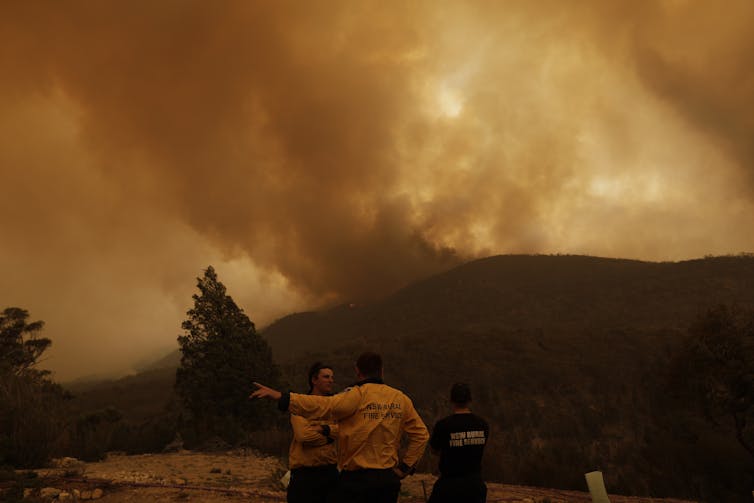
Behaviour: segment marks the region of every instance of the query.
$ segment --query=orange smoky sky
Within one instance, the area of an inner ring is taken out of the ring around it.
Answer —
[[[0,5],[0,279],[0,307],[21,306],[48,323],[44,334],[54,340],[46,363],[58,379],[128,371],[136,363],[173,348],[200,271],[211,263],[236,300],[260,327],[288,312],[334,302],[371,299],[467,259],[499,253],[572,253],[651,260],[673,260],[754,250],[754,4],[750,1],[507,1],[503,2],[241,1],[8,1]]]

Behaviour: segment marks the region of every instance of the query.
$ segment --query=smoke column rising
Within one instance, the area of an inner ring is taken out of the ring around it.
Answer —
[[[62,378],[119,371],[159,350],[171,349],[201,269],[212,263],[236,300],[261,325],[289,311],[340,301],[372,299],[467,259],[497,253],[575,253],[669,261],[753,249],[751,226],[754,207],[754,70],[752,64],[754,5],[746,0],[717,5],[681,0],[638,4],[634,2],[338,2],[5,2],[0,9],[0,146],[2,306],[20,305],[47,322],[46,334],[55,341],[49,364]]]

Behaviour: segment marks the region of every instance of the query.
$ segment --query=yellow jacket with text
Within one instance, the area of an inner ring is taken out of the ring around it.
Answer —
[[[342,470],[383,469],[399,466],[413,467],[422,455],[429,437],[428,430],[415,409],[411,400],[402,392],[385,384],[379,379],[369,379],[337,395],[327,397],[292,393],[284,398],[279,405],[283,409],[289,409],[291,413],[312,420],[334,421],[338,423],[338,465]],[[397,459],[401,438],[404,433],[408,436],[408,445],[402,460]]]
[[[333,465],[337,463],[337,449],[335,440],[338,433],[338,424],[322,420],[308,420],[300,416],[292,414],[290,418],[293,431],[293,438],[289,451],[289,467],[292,471],[294,468]],[[326,426],[325,432],[322,431],[322,426]]]

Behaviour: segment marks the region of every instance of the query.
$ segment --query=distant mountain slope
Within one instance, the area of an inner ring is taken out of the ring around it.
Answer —
[[[75,398],[74,403],[80,411],[89,411],[113,407],[123,413],[125,419],[136,423],[150,419],[165,412],[166,405],[172,397],[176,371],[176,366],[150,369],[137,374],[116,379],[93,383],[89,382],[79,385],[66,385],[67,389],[72,392]]]
[[[476,260],[407,287],[381,301],[365,306],[343,306],[323,312],[298,313],[282,318],[268,327],[263,332],[278,359],[286,362],[301,354],[355,340],[370,341],[381,338],[383,334],[406,336],[412,334],[442,330],[537,329],[567,333],[591,328],[610,329],[639,328],[644,329],[683,329],[699,311],[718,303],[754,304],[754,258],[748,256],[711,258],[671,263],[659,263],[577,256],[517,256],[507,255]]]

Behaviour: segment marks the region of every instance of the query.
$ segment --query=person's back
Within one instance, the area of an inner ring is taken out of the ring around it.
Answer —
[[[458,382],[451,391],[451,400],[453,407],[453,414],[438,421],[433,429],[430,445],[434,451],[440,454],[439,472],[440,476],[433,488],[429,503],[453,503],[462,501],[469,503],[483,503],[486,499],[486,487],[481,476],[481,463],[484,449],[489,437],[489,426],[485,420],[471,412],[468,405],[471,400],[471,394],[467,385]]]
[[[484,447],[489,434],[489,427],[487,421],[469,411],[468,413],[456,413],[438,421],[433,431],[432,448],[440,451],[440,457],[439,470],[442,476],[449,477],[463,476],[476,473],[481,474],[481,464]]]
[[[402,434],[408,427],[410,433],[423,430],[423,423],[414,421],[417,417],[410,399],[402,392],[375,379],[357,384],[352,391],[359,393],[358,405],[354,413],[340,420],[339,440],[340,444],[339,455],[339,465],[342,470],[377,469],[396,466],[398,462],[398,451]]]

